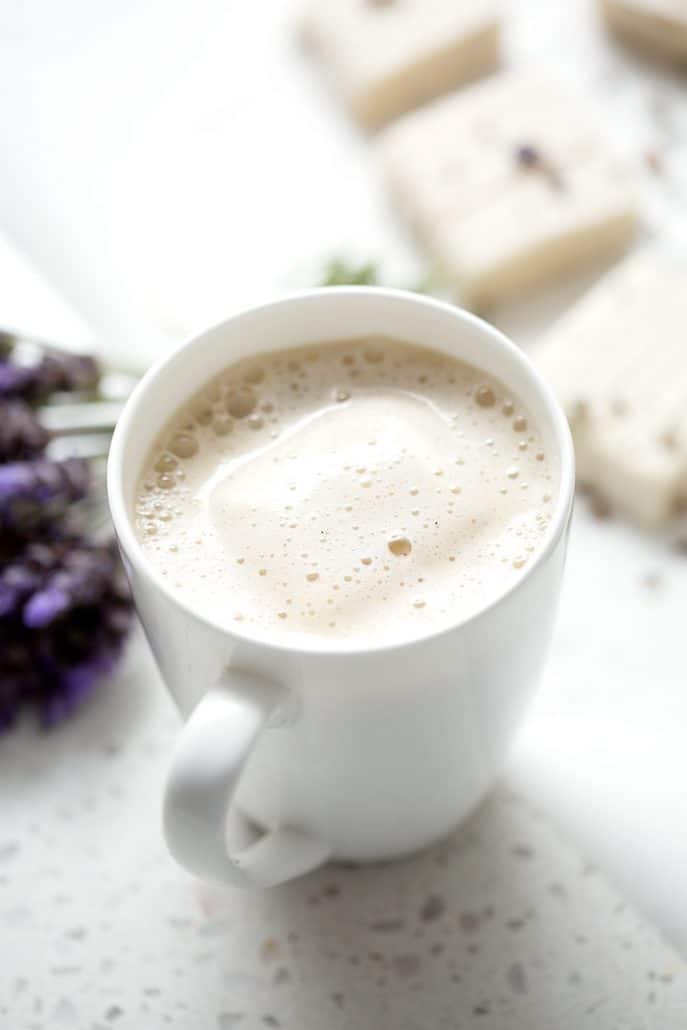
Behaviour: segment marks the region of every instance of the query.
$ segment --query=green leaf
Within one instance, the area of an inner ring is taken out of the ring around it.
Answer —
[[[324,277],[321,284],[326,287],[349,285],[378,285],[379,281],[378,269],[376,264],[372,262],[360,265],[353,264],[343,259],[335,258],[330,261],[326,267]]]

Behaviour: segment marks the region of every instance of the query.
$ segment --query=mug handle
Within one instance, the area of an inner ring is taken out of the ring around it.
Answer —
[[[287,692],[276,684],[244,671],[230,669],[225,671],[219,682],[201,699],[182,730],[174,751],[164,799],[163,814],[164,833],[169,850],[182,866],[199,877],[243,887],[265,887],[285,882],[310,871],[327,861],[332,851],[327,845],[294,827],[282,826],[270,830],[256,840],[255,830],[233,803],[242,772],[260,734],[282,724]]]

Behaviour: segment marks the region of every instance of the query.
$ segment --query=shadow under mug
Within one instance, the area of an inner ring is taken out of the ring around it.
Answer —
[[[185,721],[173,757],[164,803],[164,829],[169,849],[181,864],[200,877],[242,886],[277,884],[302,874],[331,859],[361,862],[387,860],[414,852],[447,834],[474,809],[494,783],[546,657],[561,585],[574,487],[574,457],[568,425],[558,403],[522,353],[498,331],[476,317],[447,304],[401,291],[343,286],[300,293],[242,312],[195,338],[149,371],[134,391],[116,429],[109,458],[108,489],[113,520],[138,611],[162,675]],[[560,477],[552,519],[542,548],[514,585],[468,619],[434,633],[378,647],[304,635],[272,634],[199,615],[147,560],[135,533],[133,514],[136,484],[148,451],[174,412],[214,375],[249,354],[366,335],[393,337],[453,355],[500,379],[526,404],[548,441]]]

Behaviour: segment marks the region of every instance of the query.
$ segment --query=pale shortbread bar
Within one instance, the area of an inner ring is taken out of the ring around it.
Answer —
[[[579,479],[621,511],[648,527],[663,524],[684,508],[687,486],[687,266],[680,267],[643,253],[626,260],[553,326],[533,355],[534,362],[555,389],[569,417],[575,441]]]
[[[500,52],[500,22],[495,0],[308,0],[303,13],[302,28],[307,39],[318,53],[336,88],[355,117],[366,126],[375,127],[492,69],[498,64]]]
[[[631,172],[614,158],[581,113],[579,107],[550,82],[505,73],[436,102],[400,120],[383,133],[379,144],[390,190],[398,208],[432,258],[456,286],[463,303],[480,308],[518,296],[589,263],[624,249],[636,229],[636,204]]]
[[[602,13],[607,25],[618,37],[635,46],[672,61],[687,63],[687,0],[599,0]]]

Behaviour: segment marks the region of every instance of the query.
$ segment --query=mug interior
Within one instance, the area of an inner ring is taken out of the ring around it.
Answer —
[[[136,535],[133,516],[137,483],[149,450],[176,411],[217,374],[244,357],[311,344],[323,344],[369,335],[382,335],[451,355],[495,377],[513,392],[529,410],[555,452],[558,475],[557,494],[548,537],[529,569],[520,577],[514,588],[531,574],[565,529],[571,509],[574,484],[573,448],[567,421],[555,397],[522,352],[497,330],[480,319],[451,305],[402,291],[365,287],[338,287],[295,294],[239,314],[196,337],[148,371],[133,393],[120,419],[113,438],[108,465],[108,491],[113,521],[121,545],[128,559],[166,594],[171,590],[146,557]],[[314,639],[318,650],[341,650],[344,641]],[[261,632],[237,632],[232,625],[231,634],[265,641]]]

